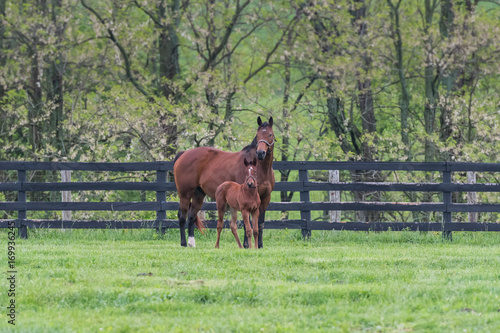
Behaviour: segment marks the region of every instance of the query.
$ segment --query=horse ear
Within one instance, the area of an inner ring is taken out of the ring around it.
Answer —
[[[272,115],[269,119],[269,122],[268,122],[270,126],[273,126],[273,118]]]
[[[257,164],[257,160],[254,156],[253,163],[252,163],[255,167]]]
[[[258,125],[261,126],[262,124],[262,120],[260,116],[259,116],[257,120]]]
[[[247,168],[249,164],[249,163],[246,159],[245,157],[244,162],[244,164]]]

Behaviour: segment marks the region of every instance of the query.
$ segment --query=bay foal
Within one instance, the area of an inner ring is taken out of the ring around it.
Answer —
[[[226,204],[230,205],[231,215],[230,227],[240,249],[243,248],[239,239],[237,232],[237,227],[236,223],[237,217],[237,211],[240,211],[245,225],[245,233],[248,240],[249,248],[252,248],[252,228],[248,217],[252,215],[253,230],[253,234],[255,242],[255,248],[258,248],[258,241],[259,229],[258,225],[259,213],[259,207],[261,202],[257,187],[257,161],[255,157],[250,163],[244,158],[244,164],[246,168],[245,175],[245,181],[241,184],[231,181],[226,181],[217,187],[216,194],[216,200],[218,213],[217,234],[217,239],[215,247],[219,249],[219,244],[220,236],[224,223],[223,219],[226,208]]]

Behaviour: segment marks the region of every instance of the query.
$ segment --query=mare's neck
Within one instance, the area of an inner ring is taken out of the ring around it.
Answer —
[[[268,154],[265,155],[267,156],[263,159],[265,160],[258,160],[258,164],[261,168],[263,170],[270,170],[272,167],[273,159],[273,155],[274,149]]]

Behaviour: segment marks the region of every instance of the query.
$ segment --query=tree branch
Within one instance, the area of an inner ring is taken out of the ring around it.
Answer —
[[[229,24],[226,28],[225,33],[222,39],[217,47],[210,54],[205,63],[199,72],[201,73],[206,72],[220,53],[225,47],[234,28],[243,10],[252,2],[248,0],[240,6],[239,2],[237,3],[236,10]],[[196,75],[192,82],[188,82],[183,85],[183,91],[185,91],[191,87],[193,83],[197,81],[200,75]]]
[[[319,76],[313,75],[310,79],[310,80],[306,86],[302,91],[297,97],[290,112],[290,113],[294,111],[298,106],[298,105],[303,97],[305,96],[305,92],[311,87],[314,82],[318,77]]]
[[[245,84],[263,69],[269,65],[269,61],[271,57],[276,51],[281,44],[285,37],[288,33],[290,29],[294,27],[298,22],[298,15],[296,15],[289,23],[287,27],[284,29],[282,34],[280,38],[276,43],[271,51],[269,51],[263,64],[258,68],[252,72],[250,72],[243,82]]]
[[[241,13],[246,7],[250,2],[250,0],[247,0],[241,7],[238,2],[235,14],[234,14],[230,23],[227,27],[224,36],[219,44],[214,50],[210,56],[208,60],[204,65],[201,72],[205,72],[223,49],[226,45],[233,30],[235,25],[239,18]]]
[[[131,69],[131,65],[127,53],[123,47],[118,41],[115,36],[113,32],[110,28],[107,28],[108,38],[116,45],[120,52],[123,58],[125,63],[125,67],[126,75],[129,80],[144,96],[148,97],[149,95],[135,79],[132,74]],[[81,0],[82,5],[93,14],[94,14],[101,23],[101,24],[105,25],[105,20],[92,8],[86,4],[84,0]]]
[[[165,27],[152,13],[147,10],[140,4],[135,0],[132,2],[141,10],[150,17],[157,26],[163,29],[165,29]]]

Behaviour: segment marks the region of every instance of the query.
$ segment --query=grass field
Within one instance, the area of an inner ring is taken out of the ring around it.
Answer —
[[[180,248],[178,230],[171,230],[161,237],[151,230],[77,230],[64,232],[41,230],[37,232],[30,231],[30,240],[17,240],[16,330],[20,332],[334,332],[373,332],[500,332],[500,235],[495,233],[454,233],[454,243],[443,242],[439,233],[387,232],[383,233],[345,232],[314,232],[310,241],[303,242],[299,231],[265,230],[264,250],[239,250],[229,230],[224,231],[219,250],[214,249],[215,235],[213,229],[205,236],[197,235],[197,248]],[[1,305],[7,305],[7,282],[4,278]],[[0,331],[13,331],[4,314]],[[7,235],[3,230],[0,234],[7,243]],[[4,254],[4,272],[8,261]]]

